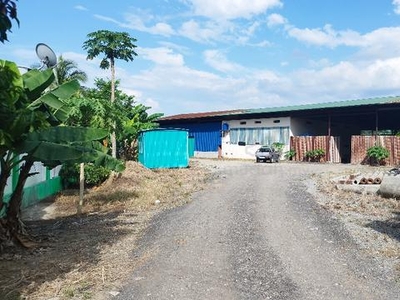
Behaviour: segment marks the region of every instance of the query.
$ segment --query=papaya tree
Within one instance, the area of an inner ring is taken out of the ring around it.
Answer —
[[[83,49],[88,51],[87,59],[93,59],[100,55],[104,55],[99,65],[101,69],[111,69],[111,95],[110,99],[113,104],[115,100],[115,60],[120,59],[127,61],[132,61],[137,54],[135,51],[136,45],[135,46],[136,39],[131,37],[127,32],[113,32],[106,30],[97,30],[99,31],[92,32],[87,35],[87,39],[83,45]],[[115,130],[111,133],[112,155],[115,159],[117,154],[116,143],[116,135]]]
[[[123,169],[123,165],[108,155],[99,141],[109,134],[108,131],[99,129],[62,126],[68,115],[68,106],[64,102],[79,90],[79,83],[75,80],[70,81],[52,90],[48,89],[54,80],[54,75],[51,69],[42,71],[32,70],[21,75],[15,63],[6,61],[0,60],[0,116],[2,120],[0,124],[0,194],[3,200],[0,204],[0,240],[12,238],[18,239],[19,234],[24,231],[20,218],[20,212],[24,186],[27,178],[33,175],[31,168],[34,162],[38,161],[49,167],[54,167],[66,161],[94,161],[98,163],[106,163],[110,168],[118,171]],[[4,198],[4,191],[13,167],[19,167],[18,181],[7,202]]]
[[[115,83],[115,102],[110,104],[109,97],[110,99],[111,82],[103,79],[95,79],[95,88],[86,89],[81,92],[78,98],[73,97],[68,100],[71,104],[71,108],[69,117],[67,121],[69,125],[88,126],[109,129],[111,132],[115,127],[117,133],[116,138],[119,156],[126,160],[135,160],[137,157],[137,138],[140,131],[143,130],[155,128],[159,126],[156,120],[162,116],[162,113],[147,113],[151,107],[135,102],[134,96],[128,95],[119,89],[119,79]]]

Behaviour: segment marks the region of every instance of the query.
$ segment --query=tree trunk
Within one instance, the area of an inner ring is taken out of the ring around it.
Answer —
[[[34,162],[30,160],[26,160],[24,164],[21,166],[18,181],[16,187],[11,196],[7,213],[6,219],[8,220],[6,225],[10,231],[11,236],[15,236],[19,233],[22,232],[22,228],[20,220],[21,207],[23,195],[23,189],[27,178],[33,174],[29,173],[32,166]]]
[[[2,200],[0,203],[0,211],[2,210],[5,203],[3,201],[4,197],[4,193],[7,183],[8,178],[9,178],[11,173],[11,169],[7,166],[2,164],[0,174],[0,199]]]
[[[80,176],[79,183],[80,188],[79,197],[79,201],[77,207],[77,214],[81,214],[82,212],[83,203],[84,189],[84,182],[85,178],[84,173],[84,163],[80,163]]]

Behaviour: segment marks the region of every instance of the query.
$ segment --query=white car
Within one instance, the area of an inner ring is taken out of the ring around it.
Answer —
[[[256,160],[257,163],[262,161],[265,162],[269,161],[270,162],[279,162],[279,153],[275,151],[275,149],[269,146],[262,146],[255,152]]]

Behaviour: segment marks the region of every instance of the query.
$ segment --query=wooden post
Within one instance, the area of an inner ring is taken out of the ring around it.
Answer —
[[[81,163],[80,166],[80,186],[79,201],[77,209],[77,213],[80,214],[82,213],[83,200],[84,188],[84,163]]]

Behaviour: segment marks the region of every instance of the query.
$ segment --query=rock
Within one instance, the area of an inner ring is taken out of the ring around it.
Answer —
[[[378,193],[382,196],[386,198],[393,198],[400,199],[400,175],[395,175],[388,173],[390,174],[385,174],[382,179]]]

